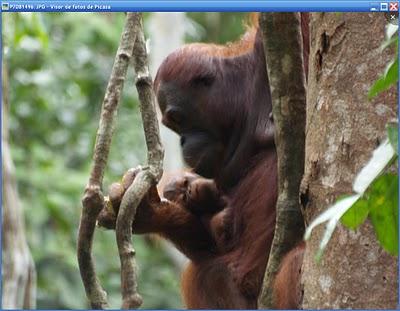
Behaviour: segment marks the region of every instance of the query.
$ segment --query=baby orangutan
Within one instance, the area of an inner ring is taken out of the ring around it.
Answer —
[[[134,234],[156,233],[169,240],[191,260],[200,259],[207,252],[216,252],[219,239],[224,237],[221,231],[222,225],[217,222],[222,220],[221,216],[213,219],[214,215],[224,209],[226,202],[220,195],[214,181],[203,178],[193,173],[186,172],[181,175],[175,176],[165,186],[163,190],[164,199],[161,199],[155,186],[150,189],[138,207],[132,228]],[[133,181],[140,170],[136,168],[127,171],[123,177],[121,183],[113,183],[109,189],[109,202],[98,217],[98,226],[115,230],[116,220],[123,195]]]

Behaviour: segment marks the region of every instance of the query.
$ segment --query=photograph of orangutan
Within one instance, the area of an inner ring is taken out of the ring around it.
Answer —
[[[398,304],[398,24],[383,13],[297,13],[180,12],[169,13],[3,13],[2,104],[2,170],[3,174],[2,227],[2,309],[395,309]]]

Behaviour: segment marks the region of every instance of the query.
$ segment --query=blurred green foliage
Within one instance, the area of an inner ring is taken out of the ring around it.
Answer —
[[[80,201],[88,177],[101,104],[124,22],[124,14],[58,13],[39,14],[29,13],[9,13],[3,15],[4,63],[8,71],[10,104],[9,123],[11,151],[15,163],[20,196],[23,204],[26,222],[27,237],[36,264],[38,277],[38,309],[84,308],[88,307],[78,269],[75,251],[76,238],[81,206]],[[140,271],[139,289],[144,298],[143,308],[152,309],[182,308],[179,293],[179,273],[160,248],[142,237],[134,237]],[[104,185],[106,187],[113,181],[119,179],[125,170],[145,161],[145,148],[136,92],[133,86],[133,74],[130,69],[120,108]],[[111,307],[120,308],[120,288],[119,263],[114,233],[98,230],[95,237],[94,254],[99,275],[108,293]],[[222,42],[234,40],[243,32],[243,14],[233,13],[219,14],[190,13],[189,17],[195,22],[197,34],[188,34],[187,41],[198,39],[206,41],[215,40]]]
[[[245,27],[250,21],[247,13],[229,13],[209,12],[207,13],[191,12],[187,14],[190,19],[196,23],[196,32],[194,33],[188,32],[186,39],[187,42],[199,41],[204,42],[225,43],[237,40],[245,31],[246,27]]]

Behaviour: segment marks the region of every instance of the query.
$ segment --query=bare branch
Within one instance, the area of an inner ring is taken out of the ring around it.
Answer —
[[[136,77],[136,86],[138,91],[141,111],[148,154],[148,164],[138,174],[131,185],[124,194],[119,211],[116,224],[116,231],[117,241],[121,264],[121,282],[123,302],[122,309],[130,309],[137,308],[142,304],[142,299],[137,291],[137,266],[135,260],[135,252],[131,244],[132,236],[132,225],[137,208],[145,194],[149,191],[150,187],[158,182],[162,174],[162,165],[164,152],[160,141],[158,124],[156,116],[155,103],[155,98],[152,87],[152,80],[149,73],[147,55],[141,18],[141,14],[137,13],[128,13],[128,18],[134,18],[134,26],[137,32],[137,36],[133,53],[133,62],[135,67]]]
[[[104,198],[101,190],[105,166],[108,158],[115,119],[128,67],[131,57],[136,35],[134,26],[135,20],[134,16],[128,14],[108,84],[103,102],[101,116],[97,133],[96,142],[94,150],[93,164],[88,184],[86,187],[82,202],[83,206],[79,229],[78,238],[77,254],[81,276],[85,287],[86,293],[92,308],[97,309],[102,309],[107,307],[107,302],[106,293],[102,288],[96,276],[95,269],[91,252],[96,220],[98,215],[102,209],[104,204]]]
[[[278,158],[278,192],[276,224],[275,233],[264,278],[263,288],[259,298],[259,309],[274,309],[272,287],[274,278],[278,270],[282,257],[302,239],[304,230],[304,224],[300,208],[299,197],[299,189],[304,170],[306,92],[305,87],[305,77],[303,67],[302,42],[299,13],[261,13],[260,18],[260,26],[263,33],[264,47],[272,97],[273,114],[275,125],[275,136]]]
[[[8,118],[9,116],[9,79],[7,66],[3,58],[2,65],[2,95],[1,118],[2,171],[3,175],[2,191],[3,195],[2,200],[2,296],[1,308],[6,310],[13,309],[36,309],[36,271],[33,259],[27,243],[23,211],[21,201],[18,192],[17,182],[15,174],[15,168],[10,150]]]

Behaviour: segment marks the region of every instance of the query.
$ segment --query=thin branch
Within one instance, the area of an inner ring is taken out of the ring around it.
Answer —
[[[137,291],[137,267],[135,259],[135,251],[131,243],[132,239],[132,225],[137,207],[146,193],[148,193],[150,187],[158,182],[162,174],[162,166],[164,153],[160,140],[158,122],[156,117],[155,98],[152,87],[152,80],[149,73],[147,55],[141,18],[141,14],[137,13],[128,13],[128,18],[134,19],[134,24],[137,34],[135,45],[133,52],[133,59],[136,75],[136,87],[138,91],[142,118],[148,154],[148,164],[140,171],[131,185],[124,194],[119,211],[116,224],[116,234],[121,266],[121,284],[123,301],[122,306],[123,309],[130,309],[137,308],[142,304],[142,299]]]
[[[299,189],[304,170],[305,130],[306,95],[302,51],[302,42],[299,13],[261,13],[260,18],[260,26],[263,33],[264,47],[272,97],[273,114],[275,125],[275,136],[278,158],[278,192],[276,224],[274,237],[265,274],[262,292],[259,298],[259,309],[274,309],[272,285],[282,258],[286,252],[293,248],[303,238],[304,225],[299,202]]]
[[[126,76],[127,70],[131,57],[136,35],[134,26],[135,20],[134,16],[128,15],[115,59],[103,102],[101,116],[97,133],[96,142],[94,150],[93,164],[88,184],[86,187],[82,202],[83,207],[80,222],[78,237],[77,253],[80,272],[91,307],[95,309],[102,309],[108,306],[106,293],[102,288],[96,276],[95,269],[91,252],[96,220],[98,215],[102,209],[104,204],[104,198],[101,190],[105,167],[108,158],[116,114]]]
[[[2,309],[36,309],[36,290],[37,286],[35,265],[26,239],[25,225],[23,211],[17,187],[17,182],[15,174],[15,168],[10,149],[8,119],[9,121],[9,74],[6,63],[3,57],[2,64],[2,87],[1,126],[2,166],[3,180],[2,189],[3,193],[2,202],[2,287],[2,300],[1,305]]]

